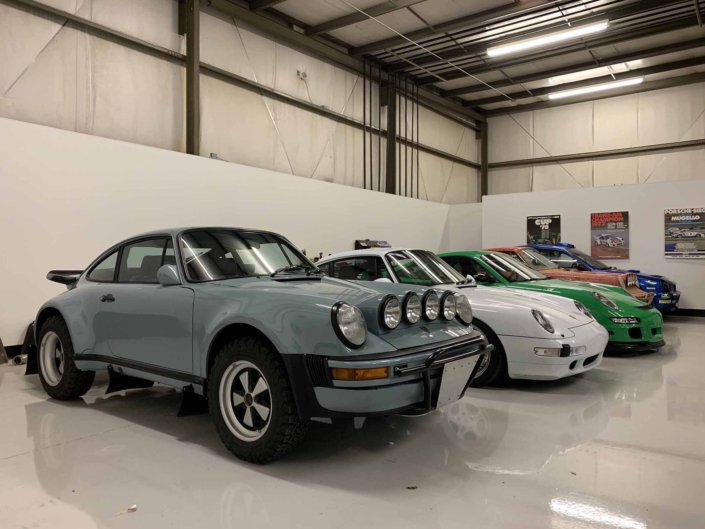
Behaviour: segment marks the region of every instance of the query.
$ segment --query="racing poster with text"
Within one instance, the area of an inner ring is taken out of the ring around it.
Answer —
[[[531,216],[527,217],[527,244],[542,244],[551,245],[560,242],[561,238],[561,219],[560,215],[546,215],[542,216]]]
[[[596,259],[616,260],[619,259],[629,259],[629,212],[608,212],[604,213],[591,213],[591,256]]]
[[[705,208],[682,208],[665,210],[665,258],[705,258]]]

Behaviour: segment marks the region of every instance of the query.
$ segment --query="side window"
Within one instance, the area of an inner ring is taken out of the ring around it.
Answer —
[[[450,256],[442,258],[445,261],[464,277],[468,276],[474,277],[481,273],[486,273],[484,269],[471,258],[462,256]]]
[[[331,276],[337,278],[347,280],[373,281],[385,275],[378,275],[382,273],[383,264],[380,259],[372,257],[364,257],[360,258],[350,258],[344,259],[331,263]]]
[[[539,250],[539,252],[547,257],[554,263],[560,267],[568,269],[575,267],[576,260],[569,255],[560,251],[556,250]]]
[[[117,260],[118,251],[117,250],[105,258],[97,265],[92,270],[87,277],[90,281],[101,282],[113,282]]]
[[[126,246],[123,249],[118,274],[118,283],[158,283],[157,278],[157,272],[161,266],[165,256],[166,244],[168,240],[163,238],[140,241]],[[171,251],[173,260],[173,247]]]

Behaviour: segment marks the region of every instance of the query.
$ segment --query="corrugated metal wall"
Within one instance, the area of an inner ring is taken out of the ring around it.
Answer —
[[[633,95],[497,117],[489,120],[490,147],[490,163],[497,162],[584,153],[700,139],[705,138],[705,84],[696,84]],[[567,189],[684,180],[705,179],[705,149],[694,150],[571,163],[497,169],[489,172],[489,189],[491,194]]]
[[[183,152],[185,148],[185,67],[123,46],[66,25],[64,18],[28,13],[0,3],[0,116],[89,134]],[[201,155],[217,154],[220,159],[304,177],[363,187],[362,132],[344,124],[207,75],[201,75],[202,136]],[[362,81],[359,76],[270,40],[221,13],[207,10],[201,15],[201,61],[362,121]],[[177,1],[173,0],[43,0],[47,4],[159,46],[184,53],[186,41],[178,35]],[[477,202],[478,171],[422,152],[420,156],[420,198],[449,204]],[[474,131],[422,107],[420,111],[420,142],[471,161],[478,162],[478,145]],[[377,86],[373,87],[373,123],[377,123]],[[373,167],[377,169],[378,147],[376,137],[372,144]],[[382,142],[383,168],[386,144]],[[305,80],[296,72],[306,72]]]

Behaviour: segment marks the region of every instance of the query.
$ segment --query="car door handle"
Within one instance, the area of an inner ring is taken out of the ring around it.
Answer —
[[[106,294],[108,295],[101,296],[100,300],[102,301],[100,302],[112,302],[116,300],[112,294]]]

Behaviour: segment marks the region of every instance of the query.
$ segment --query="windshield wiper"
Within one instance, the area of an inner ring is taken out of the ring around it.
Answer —
[[[277,269],[272,274],[271,272],[270,277],[274,277],[280,273],[301,271],[305,270],[307,276],[313,274],[324,274],[323,270],[316,268],[311,268],[298,264],[294,265],[291,265]]]

